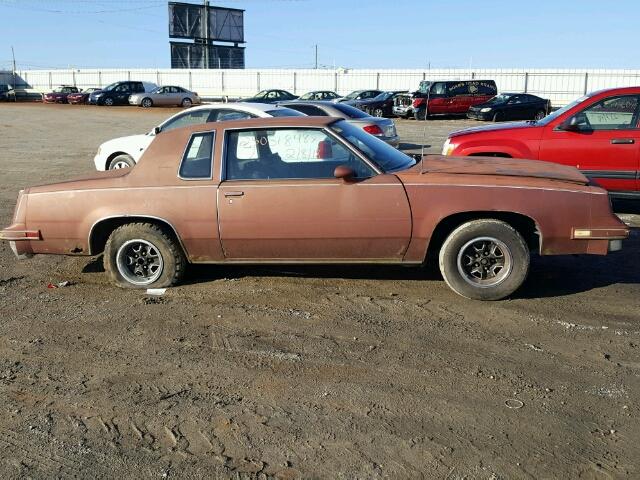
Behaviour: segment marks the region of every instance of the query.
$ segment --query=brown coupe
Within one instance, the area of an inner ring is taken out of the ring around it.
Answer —
[[[19,257],[39,254],[104,255],[105,269],[116,284],[126,287],[167,287],[179,281],[188,263],[377,263],[422,265],[427,259],[438,258],[443,278],[456,293],[473,299],[492,300],[507,297],[521,285],[528,273],[530,250],[545,255],[568,254],[600,254],[619,249],[629,230],[612,214],[606,191],[593,185],[574,168],[549,163],[498,158],[458,158],[429,156],[418,162],[347,122],[329,117],[291,117],[202,124],[172,130],[156,137],[135,168],[96,173],[87,178],[28,188],[19,193],[13,224],[0,233]]]

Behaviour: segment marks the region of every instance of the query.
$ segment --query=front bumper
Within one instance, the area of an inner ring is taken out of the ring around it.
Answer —
[[[399,117],[412,116],[413,114],[413,107],[407,106],[406,107],[394,106],[392,110],[393,114]]]
[[[468,111],[466,115],[468,117],[466,118],[483,121],[488,121],[492,119],[493,112],[488,112],[484,113],[479,111]]]

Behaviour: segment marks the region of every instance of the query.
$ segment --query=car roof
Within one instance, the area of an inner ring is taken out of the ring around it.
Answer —
[[[211,110],[222,109],[228,109],[259,115],[264,117],[267,111],[281,109],[285,108],[272,104],[253,103],[245,102],[230,102],[228,103],[215,103],[205,104],[189,108],[188,110],[182,110],[161,122],[161,126],[175,117],[182,115],[187,111]]]
[[[283,127],[294,127],[298,128],[302,127],[321,128],[325,127],[337,121],[343,120],[342,118],[323,116],[324,117],[302,116],[294,117],[271,117],[224,121],[186,126],[181,128],[195,132],[215,129],[220,130],[254,128]]]

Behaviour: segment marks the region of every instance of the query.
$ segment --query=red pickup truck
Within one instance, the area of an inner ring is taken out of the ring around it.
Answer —
[[[584,96],[538,121],[519,122],[470,128],[451,133],[444,144],[443,155],[508,157],[543,160],[576,167],[608,191],[613,198],[640,199],[640,86],[602,90]]]

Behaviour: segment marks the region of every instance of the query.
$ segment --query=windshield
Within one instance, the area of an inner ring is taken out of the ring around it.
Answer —
[[[418,91],[421,93],[428,93],[429,87],[431,86],[432,82],[430,81],[421,81],[419,85],[419,87]]]
[[[373,98],[373,100],[378,101],[384,101],[392,97],[395,94],[392,92],[383,92]]]
[[[330,129],[338,134],[377,165],[383,172],[388,173],[403,170],[415,165],[416,161],[383,141],[369,134],[360,128],[351,124],[344,120],[341,120],[331,125]]]
[[[358,90],[360,91],[355,91],[350,93],[346,96],[343,98],[350,99],[355,99],[362,91]]]
[[[62,93],[64,87],[56,87],[58,88],[53,89],[53,93]]]
[[[551,113],[542,119],[536,122],[539,125],[546,125],[569,110],[588,99],[592,95],[587,95],[582,97],[581,97],[567,105]]]
[[[269,90],[263,90],[256,94],[254,98],[264,98],[268,94]]]
[[[115,88],[118,84],[117,82],[109,85],[102,90],[107,91],[109,91]]]
[[[507,94],[499,94],[492,98],[486,102],[484,103],[491,104],[504,103],[508,101],[513,95]]]
[[[279,108],[277,109],[271,110],[264,112],[266,113],[273,117],[284,117],[303,116],[307,116],[302,113],[298,111],[288,108]]]
[[[308,92],[300,97],[301,100],[306,99],[311,99],[315,93],[316,92]]]
[[[353,107],[349,105],[339,103],[335,105],[334,104],[334,108],[344,114],[348,117],[352,119],[358,119],[370,117],[370,115],[357,108]]]

